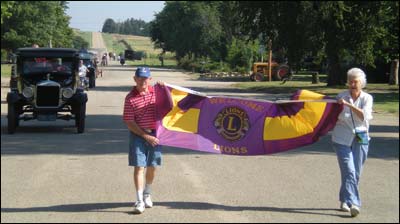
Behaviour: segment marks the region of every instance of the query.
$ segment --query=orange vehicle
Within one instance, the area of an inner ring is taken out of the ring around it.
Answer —
[[[253,81],[261,81],[268,80],[269,78],[269,63],[267,62],[255,62],[253,65],[252,69],[252,73],[249,78]],[[271,76],[272,80],[276,81],[280,81],[288,77],[290,73],[290,69],[288,65],[284,64],[279,64],[275,62],[272,62],[271,65],[272,65],[271,70]]]

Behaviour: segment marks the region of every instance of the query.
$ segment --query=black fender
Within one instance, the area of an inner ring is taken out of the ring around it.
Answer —
[[[88,100],[87,93],[84,92],[83,89],[77,89],[75,95],[70,99],[69,104],[72,105],[72,113],[75,114],[79,112],[78,110],[80,107],[80,105],[85,104]]]
[[[16,92],[8,92],[7,95],[7,102],[10,103],[14,104],[15,103],[21,100],[21,96]]]
[[[74,95],[71,99],[71,102],[72,100],[75,104],[79,104],[86,103],[88,100],[87,93],[85,93],[83,89],[78,88],[77,90],[76,88],[76,93]]]
[[[75,95],[76,99],[76,102],[80,103],[78,104],[83,104],[87,102],[88,100],[87,93],[84,92],[83,89],[79,89]]]

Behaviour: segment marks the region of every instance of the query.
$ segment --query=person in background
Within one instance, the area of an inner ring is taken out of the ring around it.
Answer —
[[[87,72],[89,72],[88,68],[84,65],[83,60],[80,60],[79,63],[80,63],[79,66],[79,76],[81,83],[81,85],[85,87],[86,90],[88,90],[88,81],[86,77]]]
[[[361,203],[359,192],[359,182],[364,163],[367,159],[369,146],[369,122],[372,118],[373,97],[362,90],[366,85],[366,75],[360,68],[353,68],[347,71],[347,83],[349,89],[337,95],[338,103],[344,105],[343,111],[339,114],[337,122],[332,134],[333,149],[335,150],[337,157],[341,175],[341,183],[339,195],[340,205],[340,209],[346,212],[350,212],[352,217],[356,217],[360,213]]]

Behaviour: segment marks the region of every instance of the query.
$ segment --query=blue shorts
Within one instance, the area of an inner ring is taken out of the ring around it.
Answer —
[[[129,166],[147,167],[148,166],[160,166],[161,164],[161,146],[159,145],[153,147],[144,139],[135,134],[130,131],[129,132]]]

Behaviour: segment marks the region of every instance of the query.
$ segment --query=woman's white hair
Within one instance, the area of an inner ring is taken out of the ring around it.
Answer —
[[[358,68],[352,68],[348,70],[347,75],[347,80],[349,83],[349,80],[359,79],[361,82],[361,88],[365,88],[367,82],[366,77],[366,75],[363,70],[362,70]]]

